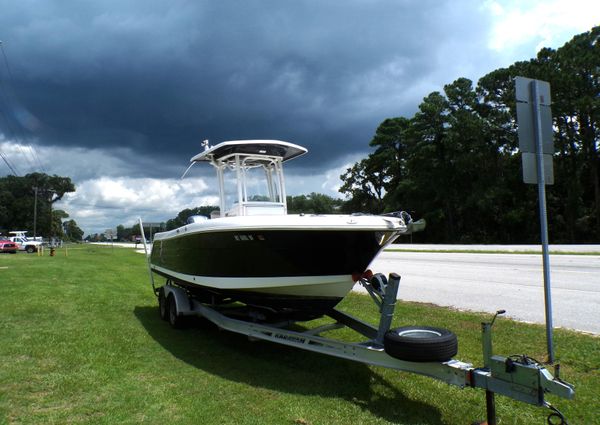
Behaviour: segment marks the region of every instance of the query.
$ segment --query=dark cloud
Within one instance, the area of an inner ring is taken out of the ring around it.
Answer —
[[[78,189],[58,204],[88,233],[101,232],[120,223],[131,226],[139,216],[150,221],[165,221],[186,207],[216,203],[214,177],[210,167],[195,167],[184,181],[179,180],[190,157],[201,150],[200,142],[207,137],[213,143],[228,139],[271,138],[286,140],[308,147],[309,153],[289,163],[286,182],[287,194],[318,192],[336,196],[340,173],[368,152],[368,144],[378,124],[387,117],[412,115],[424,96],[461,76],[476,80],[493,69],[532,57],[541,45],[559,46],[576,33],[589,29],[583,18],[597,22],[598,2],[570,9],[590,11],[564,20],[565,8],[560,1],[521,2],[428,0],[288,0],[198,0],[194,1],[160,0],[0,0],[0,39],[10,64],[12,77],[0,59],[0,151],[16,165],[20,172],[42,171],[71,177]]]
[[[454,2],[422,1],[342,1],[336,2],[228,1],[125,1],[19,2],[1,5],[0,36],[11,59],[14,87],[22,104],[40,123],[34,134],[41,145],[113,148],[127,148],[141,156],[179,162],[195,154],[202,139],[277,138],[308,146],[311,156],[297,161],[296,167],[323,168],[342,155],[364,151],[378,123],[387,117],[413,113],[420,98],[428,93],[415,91],[414,86],[434,86],[426,81],[440,71],[440,58],[452,58],[445,49],[457,38],[485,33],[486,20],[474,2],[460,3],[460,14]],[[157,176],[173,170],[152,166],[149,175]],[[446,63],[448,78],[456,78],[454,64]]]

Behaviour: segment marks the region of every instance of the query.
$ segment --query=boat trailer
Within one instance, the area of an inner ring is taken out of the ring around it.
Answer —
[[[180,327],[186,316],[199,316],[207,319],[221,329],[245,335],[254,340],[263,340],[363,363],[427,376],[461,388],[470,387],[486,390],[487,421],[481,424],[497,425],[494,394],[500,394],[519,401],[534,405],[547,407],[552,411],[548,417],[548,424],[567,424],[566,418],[554,407],[545,400],[545,395],[549,394],[568,399],[574,398],[574,387],[559,378],[559,365],[555,366],[554,376],[540,363],[524,355],[507,357],[494,355],[492,348],[492,327],[496,317],[505,311],[498,311],[491,322],[482,323],[483,367],[475,367],[471,364],[453,359],[442,361],[408,361],[394,357],[386,352],[386,337],[396,330],[390,329],[395,307],[400,280],[400,276],[392,272],[387,279],[382,273],[368,278],[361,278],[359,282],[367,291],[379,308],[380,316],[379,323],[376,327],[337,309],[333,309],[327,314],[334,322],[301,332],[287,329],[294,321],[284,321],[276,323],[261,322],[259,316],[250,314],[240,319],[230,307],[202,303],[183,288],[168,280],[164,286],[154,289],[158,297],[161,317],[169,322],[174,327]],[[346,342],[322,336],[325,331],[347,327],[368,339],[361,342]]]

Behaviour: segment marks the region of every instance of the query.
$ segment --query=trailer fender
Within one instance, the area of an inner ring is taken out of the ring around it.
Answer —
[[[170,285],[166,285],[162,287],[164,292],[164,296],[167,301],[169,297],[172,294],[175,300],[176,310],[179,315],[187,316],[196,314],[192,307],[192,302],[188,295],[182,288]]]

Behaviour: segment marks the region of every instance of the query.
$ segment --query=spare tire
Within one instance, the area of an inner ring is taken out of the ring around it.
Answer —
[[[416,362],[440,362],[447,361],[457,354],[458,347],[458,343],[456,335],[448,329],[424,326],[407,326],[389,330],[384,336],[384,348],[386,353],[395,358],[402,360]]]

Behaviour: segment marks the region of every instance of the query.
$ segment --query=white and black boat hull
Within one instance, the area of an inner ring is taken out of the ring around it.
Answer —
[[[218,299],[230,299],[250,305],[280,311],[305,312],[307,316],[318,315],[334,307],[351,289],[357,276],[362,274],[379,251],[397,235],[398,228],[382,226],[378,229],[360,228],[316,228],[309,226],[283,229],[277,227],[270,229],[252,227],[240,228],[209,227],[209,222],[205,226],[187,227],[161,235],[155,240],[151,256],[151,266],[154,271],[209,302],[211,297]]]

